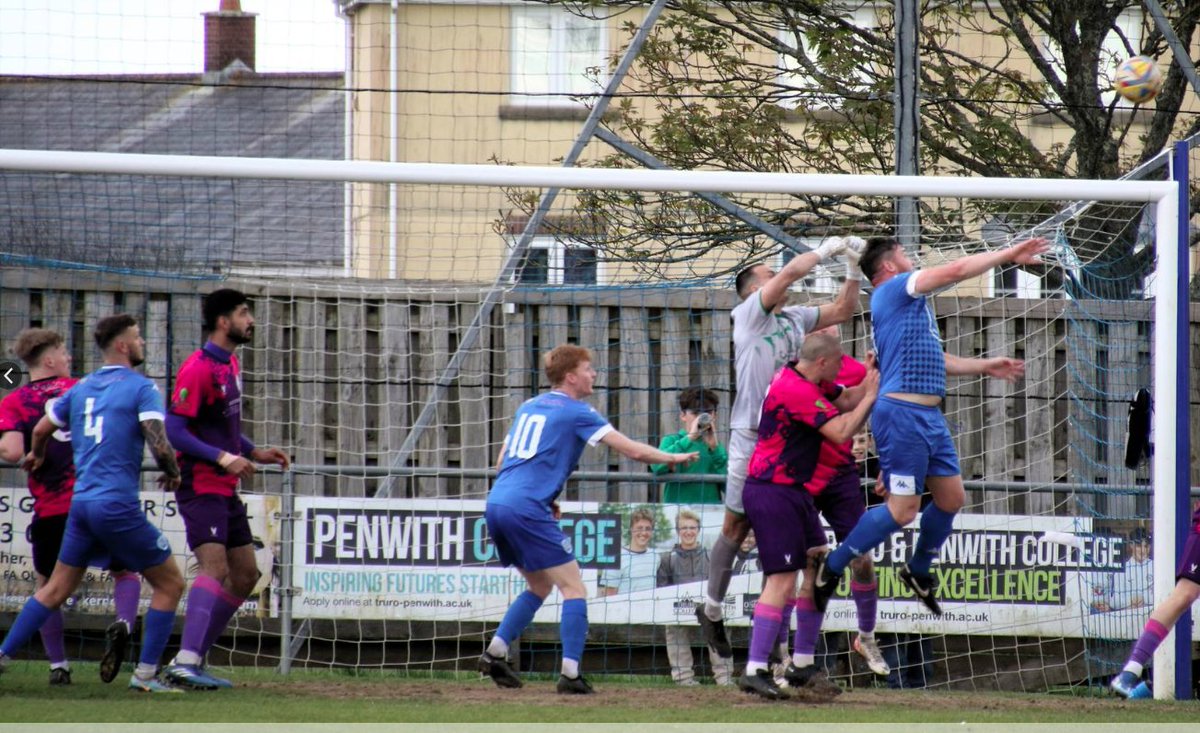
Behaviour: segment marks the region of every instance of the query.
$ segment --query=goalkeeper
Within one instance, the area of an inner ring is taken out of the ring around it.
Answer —
[[[770,380],[784,364],[798,357],[806,334],[818,328],[839,324],[851,318],[858,304],[860,273],[857,263],[866,242],[858,237],[830,237],[814,250],[794,257],[777,273],[763,263],[744,268],[736,278],[736,290],[742,302],[732,310],[736,393],[731,410],[724,520],[721,534],[712,547],[705,602],[697,605],[696,614],[707,643],[722,657],[732,657],[732,649],[724,628],[722,603],[729,588],[735,556],[750,527],[741,500],[749,461],[756,444],[759,415]],[[786,306],[789,288],[822,262],[845,252],[847,259],[847,280],[834,302],[820,306]]]

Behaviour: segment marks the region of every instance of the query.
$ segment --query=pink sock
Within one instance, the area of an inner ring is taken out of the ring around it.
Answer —
[[[793,647],[793,655],[814,656],[819,636],[824,614],[816,609],[814,602],[811,598],[797,598],[795,612],[797,622]]]
[[[222,588],[213,606],[210,616],[208,627],[200,653],[202,657],[207,654],[211,647],[227,627],[230,621],[245,600],[233,594]]]

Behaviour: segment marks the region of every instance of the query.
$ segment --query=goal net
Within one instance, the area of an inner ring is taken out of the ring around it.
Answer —
[[[198,312],[204,293],[230,285],[250,294],[257,324],[252,342],[242,347],[245,430],[256,444],[282,446],[296,462],[291,473],[263,472],[243,486],[260,548],[261,590],[220,642],[218,663],[428,671],[469,668],[524,581],[498,564],[482,519],[491,470],[516,407],[548,386],[538,366],[548,348],[570,341],[592,349],[599,378],[590,402],[624,434],[654,444],[681,430],[679,396],[688,387],[712,389],[720,399],[714,418],[724,443],[734,388],[730,317],[735,272],[755,261],[776,267],[834,235],[890,235],[897,195],[914,197],[921,220],[920,237],[907,249],[921,268],[1037,234],[1054,242],[1045,267],[994,271],[931,299],[946,350],[965,357],[1009,355],[1026,361],[1023,381],[952,377],[943,409],[959,453],[969,500],[935,570],[946,615],[931,619],[895,578],[913,545],[915,527],[905,527],[874,553],[879,581],[878,631],[895,676],[876,681],[847,647],[856,615],[843,587],[825,615],[824,664],[844,683],[1034,691],[1091,683],[1115,671],[1157,597],[1138,540],[1144,532],[1165,543],[1149,487],[1174,485],[1172,445],[1160,439],[1153,461],[1125,466],[1128,402],[1141,387],[1158,394],[1177,361],[1170,330],[1181,311],[1167,300],[1175,266],[1173,185],[1165,183],[892,178],[362,163],[0,151],[0,232],[5,232],[0,310],[6,339],[30,324],[55,328],[66,335],[80,373],[98,364],[87,334],[98,316],[131,311],[146,325],[149,374],[168,394],[182,359],[202,343]],[[679,519],[697,517],[705,550],[721,531],[722,507],[703,501],[704,486],[681,487],[606,449],[588,449],[563,495],[563,521],[589,588],[590,631],[584,665],[590,674],[670,675],[664,630],[677,625],[695,633],[694,603],[704,597],[702,577],[665,578],[658,568],[676,545]],[[30,517],[21,477],[10,470],[0,499],[3,611],[13,612],[33,588],[24,531]],[[290,267],[285,251],[231,276],[210,271],[222,231],[236,244],[302,239],[302,247],[350,256],[330,269]],[[743,546],[725,607],[740,668],[761,580],[752,543]],[[515,653],[523,671],[555,670],[560,600],[552,594]],[[842,287],[844,264],[824,262],[788,294],[794,304],[828,303]],[[112,604],[106,576],[96,571],[74,603],[78,629],[98,628]],[[155,492],[147,475],[147,512],[163,525],[181,562],[190,564],[173,500]],[[839,331],[848,353],[862,359],[870,348],[867,288],[860,310]],[[322,218],[298,214],[329,192],[350,194],[350,208]],[[629,530],[637,518],[650,518],[653,533],[641,554]],[[1156,424],[1173,424],[1173,400],[1157,400]],[[711,666],[696,635],[695,668],[706,677]],[[875,469],[869,449],[862,465],[866,501]]]

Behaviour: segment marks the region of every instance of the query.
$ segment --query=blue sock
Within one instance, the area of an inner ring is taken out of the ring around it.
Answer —
[[[18,651],[36,634],[52,613],[53,609],[48,608],[37,600],[31,597],[26,603],[17,617],[0,647],[0,653],[11,658]]]
[[[581,599],[564,600],[561,617],[560,632],[564,660],[572,660],[577,663],[581,660],[584,649],[588,627],[588,622],[586,600]]]
[[[881,543],[892,533],[901,528],[894,519],[886,504],[881,504],[866,512],[843,542],[830,554],[827,564],[829,570],[840,577],[851,560],[868,552]]]
[[[164,611],[150,608],[145,615],[143,620],[144,628],[142,648],[139,659],[140,664],[157,665],[165,648],[173,627],[175,616],[175,611]]]
[[[922,512],[920,522],[920,530],[913,556],[909,563],[910,570],[916,575],[929,576],[932,561],[937,558],[940,548],[952,532],[955,513],[946,512],[931,502]]]
[[[543,599],[527,589],[516,598],[506,613],[495,634],[507,644],[509,644],[518,637],[529,624],[543,603]]]

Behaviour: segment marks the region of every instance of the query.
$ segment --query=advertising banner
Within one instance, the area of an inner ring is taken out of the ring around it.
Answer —
[[[26,488],[0,489],[0,612],[17,612],[35,590],[35,578],[31,550],[27,534],[32,518],[32,500]],[[254,615],[260,613],[260,593],[270,585],[277,571],[275,559],[278,552],[277,528],[278,496],[244,495],[248,516],[255,540],[256,558],[262,575],[253,593],[238,613]],[[140,495],[143,512],[149,520],[163,532],[189,585],[196,573],[196,566],[187,546],[183,521],[173,494],[150,490]],[[112,581],[108,571],[94,567],[88,569],[78,591],[65,604],[67,612],[90,613],[109,615],[113,613]],[[142,611],[148,607],[150,587],[142,582]],[[179,611],[185,608],[186,592]]]
[[[1122,535],[1093,532],[1091,518],[961,514],[934,570],[944,615],[934,619],[899,580],[898,567],[911,556],[918,532],[916,525],[902,528],[871,553],[878,584],[878,624],[881,631],[992,635],[1053,636],[1136,639],[1153,603],[1149,564]],[[517,571],[501,567],[484,520],[483,500],[389,500],[298,497],[293,559],[296,591],[293,607],[296,618],[498,621],[526,584]],[[702,601],[708,570],[708,552],[721,531],[722,506],[564,503],[560,525],[577,558],[589,595],[589,618],[595,624],[695,624],[695,605]],[[0,489],[0,611],[16,612],[34,590],[34,576],[27,534],[33,504],[25,489]],[[278,496],[245,495],[262,578],[242,613],[276,615],[257,594],[279,581]],[[724,607],[729,625],[747,626],[763,585],[753,536],[740,549]],[[163,530],[189,582],[196,572],[173,495],[144,491],[141,502],[147,517]],[[71,612],[112,614],[111,580],[105,571],[92,567],[67,607]],[[857,610],[850,597],[848,574],[831,602],[825,621],[826,630],[857,629]],[[537,622],[557,622],[561,603],[554,593],[536,616]]]
[[[872,553],[878,580],[880,630],[960,634],[1135,638],[1150,608],[1097,612],[1092,595],[1125,570],[1128,553],[1124,537],[1092,533],[1091,519],[961,514],[934,570],[944,615],[935,619],[898,580],[897,569],[912,553],[918,531],[916,524],[898,531]],[[334,618],[497,621],[526,584],[515,570],[501,568],[487,533],[483,501],[421,500],[363,500],[305,497],[296,499],[299,516],[294,553],[298,594],[294,606],[297,617]],[[724,513],[720,506],[700,506],[564,503],[560,524],[579,561],[589,593],[589,619],[598,624],[695,624],[695,604],[703,600],[709,549],[719,533]],[[747,626],[762,585],[753,538],[742,547],[725,605],[727,624]],[[825,626],[828,631],[858,628],[847,575],[830,605]],[[677,526],[693,522],[701,527],[693,547],[683,547]],[[534,620],[556,622],[561,605],[553,594]],[[630,518],[652,526],[633,539]]]

